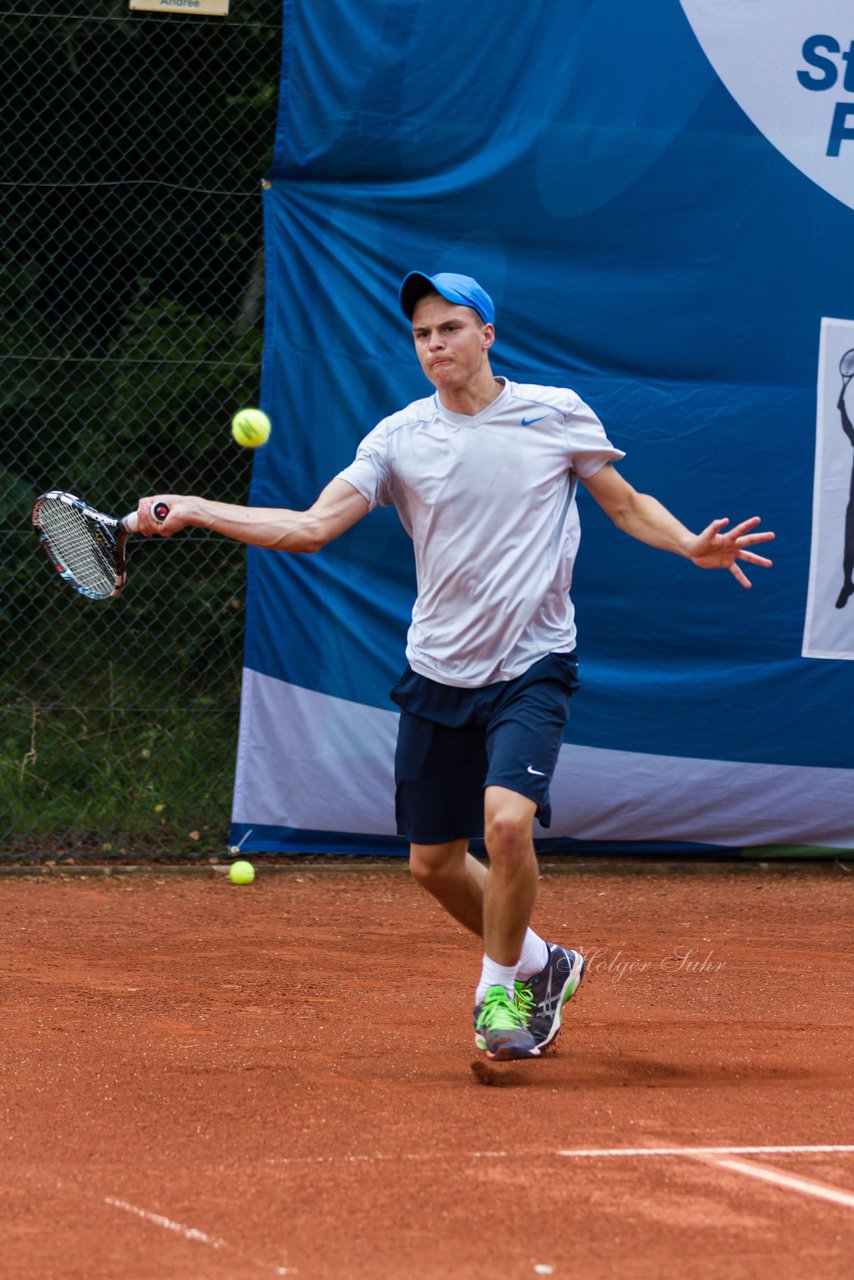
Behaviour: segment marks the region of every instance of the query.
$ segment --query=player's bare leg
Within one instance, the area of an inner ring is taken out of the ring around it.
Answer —
[[[414,879],[437,900],[449,915],[478,937],[484,937],[484,893],[489,872],[486,865],[468,852],[468,841],[461,840],[437,845],[411,844],[410,849],[410,869]],[[547,951],[546,943],[529,927],[525,935],[522,960],[527,962],[526,975],[538,972],[545,962]]]
[[[538,806],[529,798],[503,787],[491,786],[485,790],[485,837],[489,861],[484,897],[484,941],[487,955],[499,965],[517,965],[536,900],[538,883],[538,870],[532,836],[533,820]]]
[[[410,869],[415,880],[432,895],[454,919],[479,937],[483,937],[483,913],[484,887],[487,876],[487,868],[469,853],[467,840],[462,840],[436,845],[411,844],[410,849]]]
[[[538,872],[532,837],[532,824],[536,806],[532,800],[505,788],[492,786],[485,790],[485,825],[489,868],[469,854],[466,839],[435,845],[411,844],[410,849],[410,869],[417,882],[435,897],[451,916],[485,941],[487,954],[499,964],[510,965],[518,962],[537,892]]]

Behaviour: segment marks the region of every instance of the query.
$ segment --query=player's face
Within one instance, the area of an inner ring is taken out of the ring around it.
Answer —
[[[477,313],[470,308],[454,304],[436,294],[428,294],[417,302],[412,315],[412,329],[416,352],[424,374],[439,390],[457,391],[475,381],[488,366],[488,351],[494,341],[494,327],[490,324],[484,325]]]

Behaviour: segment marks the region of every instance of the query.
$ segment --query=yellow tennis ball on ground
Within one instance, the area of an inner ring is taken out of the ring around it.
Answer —
[[[254,881],[255,875],[254,867],[247,861],[239,860],[232,863],[229,872],[229,876],[232,883],[241,885],[250,884]]]
[[[236,442],[243,447],[256,448],[265,444],[269,438],[271,430],[271,423],[269,418],[261,409],[247,408],[239,411],[234,415],[231,425],[231,433]]]

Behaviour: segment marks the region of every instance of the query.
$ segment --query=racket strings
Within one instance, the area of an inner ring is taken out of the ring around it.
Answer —
[[[59,501],[48,501],[41,506],[39,522],[55,562],[60,569],[72,578],[80,588],[97,597],[108,597],[116,588],[117,579],[114,541],[107,529],[74,507]]]

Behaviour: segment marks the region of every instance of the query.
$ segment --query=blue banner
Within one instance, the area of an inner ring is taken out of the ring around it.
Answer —
[[[845,355],[854,351],[854,84],[847,53],[854,35],[850,6],[840,0],[696,0],[640,5],[633,0],[546,0],[488,5],[461,0],[443,18],[418,0],[287,0],[278,134],[264,200],[268,263],[263,402],[274,432],[255,462],[252,503],[306,508],[378,420],[428,391],[396,300],[399,281],[409,269],[473,274],[497,302],[494,371],[519,381],[571,387],[597,412],[614,444],[627,452],[619,470],[697,531],[717,516],[760,516],[777,534],[773,570],[751,570],[753,591],[627,538],[581,493],[582,543],[572,592],[578,614],[581,681],[554,786],[553,848],[854,846],[854,597],[843,600],[854,544],[854,437],[845,433]],[[391,771],[396,713],[388,692],[404,667],[404,641],[415,592],[411,545],[393,510],[377,511],[314,557],[251,551],[244,688],[232,840],[246,850],[395,848]]]

